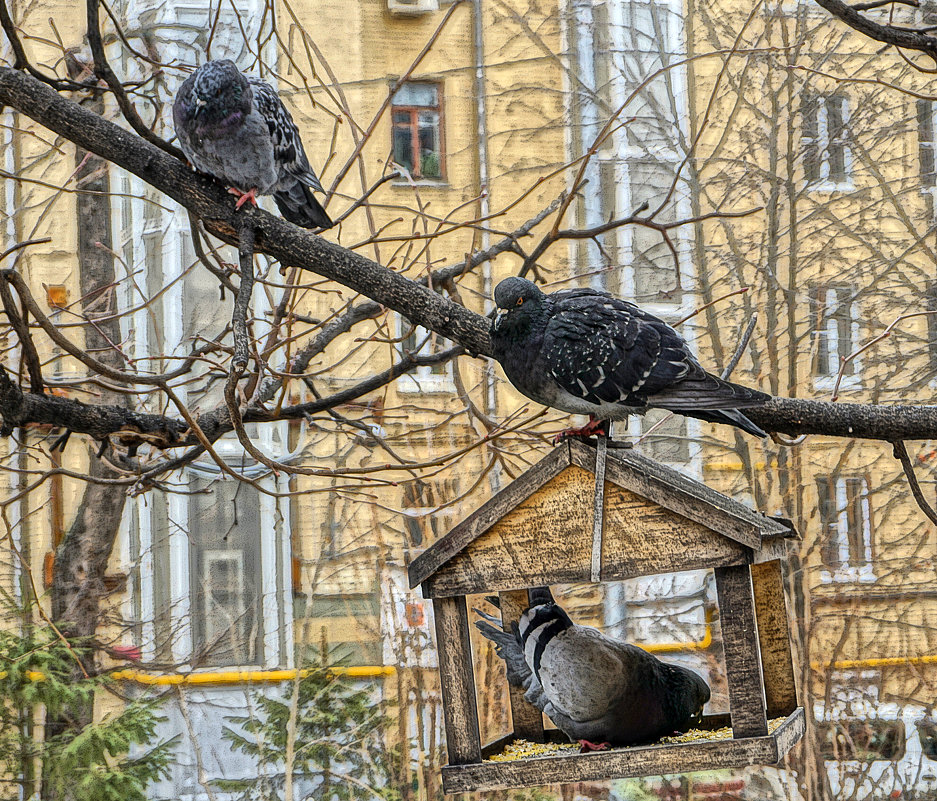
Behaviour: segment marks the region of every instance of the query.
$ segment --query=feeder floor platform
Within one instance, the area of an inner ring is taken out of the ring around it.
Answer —
[[[704,731],[692,731],[680,736],[663,738],[658,744],[579,754],[578,747],[557,748],[558,743],[565,740],[559,732],[546,732],[554,744],[523,749],[534,753],[528,756],[512,757],[505,749],[517,740],[511,734],[483,748],[484,762],[445,766],[442,770],[443,792],[450,794],[474,791],[679,773],[756,765],[776,765],[805,733],[804,708],[798,707],[790,716],[770,721],[768,736],[732,739],[731,730],[721,727],[727,716],[713,716],[703,720]]]

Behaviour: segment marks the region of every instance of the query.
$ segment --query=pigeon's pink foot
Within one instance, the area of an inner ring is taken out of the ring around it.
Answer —
[[[598,420],[590,415],[590,420],[588,424],[580,428],[573,428],[564,430],[558,433],[554,438],[554,444],[558,444],[569,438],[586,438],[594,436],[607,436],[609,430],[608,425],[609,421],[605,420]]]
[[[610,749],[610,743],[606,742],[600,743],[594,743],[584,739],[578,740],[580,747],[580,753],[587,753],[591,751],[602,751]]]
[[[232,187],[227,191],[231,194],[235,195],[238,199],[235,205],[235,209],[238,210],[248,201],[256,208],[258,205],[256,194],[257,188],[251,188],[248,192],[243,192],[236,188]]]

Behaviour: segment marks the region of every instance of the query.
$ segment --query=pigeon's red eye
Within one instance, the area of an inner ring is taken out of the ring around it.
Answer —
[[[523,297],[519,297],[516,302],[516,306],[520,306],[523,304],[524,300],[524,298]]]

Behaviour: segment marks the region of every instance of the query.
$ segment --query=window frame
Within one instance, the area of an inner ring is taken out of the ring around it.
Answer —
[[[390,105],[391,145],[391,155],[394,151],[394,135],[399,125],[394,118],[397,113],[407,113],[411,116],[408,125],[410,132],[410,144],[414,157],[414,164],[410,174],[412,180],[422,185],[438,185],[447,183],[447,158],[445,136],[445,106],[443,81],[427,79],[415,79],[403,82],[398,88],[398,92],[408,85],[420,85],[433,86],[436,90],[437,102],[436,106],[423,106],[396,104],[392,96]],[[437,113],[437,131],[439,146],[439,177],[426,177],[422,175],[422,167],[420,155],[419,128],[419,113],[428,111]]]
[[[443,365],[444,372],[434,372],[434,365],[419,365],[395,379],[398,392],[407,393],[451,393],[456,391],[451,360]],[[428,356],[434,354],[433,345],[434,341],[439,343],[440,350],[450,347],[452,343],[447,339],[419,325],[412,323],[401,314],[396,314],[396,319],[398,347],[401,352],[407,351],[416,355]],[[410,338],[415,338],[416,349],[408,349],[404,345]]]
[[[816,477],[817,507],[821,530],[821,543],[820,554],[822,566],[820,573],[821,581],[825,583],[842,582],[869,582],[877,580],[874,570],[875,559],[874,534],[869,476],[863,475],[831,475]],[[827,502],[835,504],[831,518],[825,519],[823,492],[821,486],[826,486],[833,493]],[[858,508],[860,517],[861,539],[854,519]],[[862,552],[862,558],[853,559],[853,550]],[[851,496],[850,488],[860,486],[860,491]],[[831,558],[835,552],[836,558]]]
[[[848,96],[840,92],[825,95],[811,92],[804,95],[801,107],[801,146],[805,185],[813,191],[838,191],[853,189],[853,157],[850,145],[850,113]],[[830,108],[833,101],[840,102],[841,132],[839,136],[834,136],[830,129]],[[843,170],[841,178],[831,176],[832,155],[834,147],[842,152]],[[813,151],[816,164],[816,175],[808,166],[808,151]],[[816,132],[808,134],[808,128]]]
[[[811,310],[811,371],[815,389],[821,390],[832,389],[839,374],[842,358],[854,353],[859,346],[860,330],[856,298],[859,291],[857,287],[844,285],[812,286],[809,291]],[[851,372],[844,372],[840,384],[840,388],[855,388],[861,385],[862,360],[859,355],[849,361]],[[842,317],[836,313],[845,306],[851,346],[845,354],[840,347],[842,340],[839,328]],[[824,339],[827,363],[822,370],[820,339]],[[840,300],[840,293],[849,298],[848,303]],[[831,305],[829,301],[831,294],[837,300]],[[830,346],[831,340],[836,344],[835,352]]]

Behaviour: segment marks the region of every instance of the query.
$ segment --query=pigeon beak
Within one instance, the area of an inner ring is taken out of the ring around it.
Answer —
[[[203,108],[206,104],[206,101],[201,98],[197,96],[195,100],[195,107],[193,112],[193,116],[197,117],[201,112]]]
[[[499,310],[496,315],[493,324],[493,328],[496,332],[498,330],[506,314],[506,310]]]

